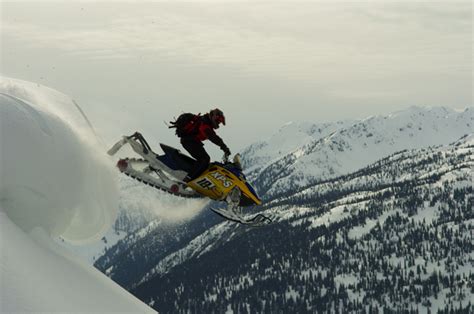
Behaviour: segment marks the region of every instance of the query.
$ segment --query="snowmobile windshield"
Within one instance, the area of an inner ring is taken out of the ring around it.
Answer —
[[[255,195],[255,198],[256,196],[259,200],[260,198],[254,189],[249,183],[245,182],[246,185],[250,192]]]
[[[227,170],[231,172],[238,177],[242,179],[246,180],[246,178],[244,174],[243,173],[240,168],[230,163],[222,166]]]
[[[248,183],[246,178],[244,174],[241,169],[237,166],[231,163],[227,163],[229,164],[223,165],[224,168],[232,173],[238,177],[245,182],[245,184],[249,191],[258,199],[260,199],[260,198],[252,186]]]

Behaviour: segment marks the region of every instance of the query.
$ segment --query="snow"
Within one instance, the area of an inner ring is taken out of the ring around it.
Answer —
[[[293,123],[284,126],[268,140],[250,146],[243,151],[244,161],[252,168],[247,168],[249,180],[269,178],[264,184],[267,195],[275,195],[292,187],[301,187],[314,182],[353,172],[394,153],[406,149],[411,149],[451,143],[466,134],[472,133],[474,121],[474,112],[470,106],[462,111],[441,107],[414,107],[385,116],[373,116],[369,118],[357,121],[343,121],[325,124]]]
[[[435,220],[437,219],[438,213],[438,203],[436,207],[434,206],[428,206],[430,205],[426,202],[425,201],[425,206],[418,210],[418,212],[410,218],[415,222],[424,222],[429,225]]]
[[[295,301],[300,297],[298,292],[291,286],[289,286],[286,291],[285,294],[285,296],[286,300],[293,299],[293,301]]]
[[[355,240],[360,239],[367,234],[378,224],[383,225],[388,217],[395,214],[395,213],[399,213],[402,211],[398,210],[394,210],[389,212],[385,212],[382,214],[376,219],[367,219],[364,225],[361,225],[354,227],[349,231],[348,236],[351,239]]]
[[[60,237],[70,243],[79,244],[97,241],[108,231],[115,220],[118,204],[118,189],[115,171],[104,149],[96,138],[89,122],[76,103],[65,95],[40,85],[6,78],[0,78],[0,239],[1,254],[0,259],[0,312],[154,312],[145,305],[91,266],[82,261],[57,244],[54,239]]]
[[[78,312],[85,313],[89,312],[104,313],[150,313],[155,312],[97,270],[71,255],[64,249],[54,244],[49,235],[40,228],[36,228],[28,235],[11,221],[0,208],[1,257],[0,262],[0,312],[4,313],[25,312]]]
[[[334,281],[337,287],[338,288],[339,288],[341,284],[345,285],[346,287],[350,285],[355,285],[357,284],[359,280],[358,279],[355,275],[349,274],[343,274],[341,275],[337,275],[334,277]]]
[[[370,232],[375,226],[376,225],[378,220],[374,220],[370,219],[366,221],[365,225],[356,226],[349,231],[348,237],[352,239],[359,239]]]
[[[216,238],[223,239],[227,239],[224,241],[230,241],[233,236],[232,230],[236,227],[235,223],[228,221],[224,222],[216,225],[198,236],[189,242],[185,247],[174,252],[164,258],[140,280],[139,284],[145,282],[150,278],[157,275],[166,273],[175,266],[192,257],[198,257],[210,251],[220,244],[215,241]]]
[[[119,203],[121,208],[137,212],[141,210],[152,214],[162,220],[173,223],[186,221],[191,219],[201,212],[204,207],[209,203],[209,199],[196,199],[178,198],[175,196],[151,187],[125,176],[119,177],[119,186],[120,190]],[[137,155],[135,154],[129,154],[128,157]]]
[[[53,236],[61,236],[68,241],[78,243],[98,240],[114,221],[118,205],[118,191],[115,171],[110,161],[98,143],[94,141],[95,137],[73,101],[67,103],[64,96],[33,84],[9,79],[0,79],[1,154],[2,158],[0,169],[0,204],[13,222],[27,232],[36,227],[41,227]]]
[[[253,177],[251,173],[267,166],[277,161],[281,158],[289,154],[294,154],[299,158],[304,152],[303,147],[314,140],[318,140],[329,135],[342,126],[350,125],[352,121],[347,121],[331,124],[315,124],[307,122],[293,123],[295,122],[289,122],[284,125],[273,135],[265,141],[255,143],[245,149],[242,153],[245,172],[250,174],[249,178]]]
[[[129,234],[122,231],[117,231],[112,228],[110,228],[100,241],[97,241],[93,243],[89,243],[86,245],[77,245],[71,244],[67,242],[61,238],[55,239],[58,244],[68,249],[76,254],[89,264],[93,265],[101,255],[105,253],[106,250],[112,247]]]
[[[328,212],[318,217],[313,217],[309,220],[312,221],[310,228],[315,228],[322,225],[329,225],[334,222],[338,221],[350,215],[351,214],[343,210],[346,208],[343,206],[338,206],[333,208]]]

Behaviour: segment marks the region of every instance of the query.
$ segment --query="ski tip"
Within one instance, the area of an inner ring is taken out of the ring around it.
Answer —
[[[170,187],[170,191],[173,193],[178,193],[180,190],[179,186],[177,185],[179,184],[174,184]]]
[[[123,172],[127,169],[128,165],[128,164],[127,160],[123,159],[121,159],[117,162],[117,166],[120,171]]]

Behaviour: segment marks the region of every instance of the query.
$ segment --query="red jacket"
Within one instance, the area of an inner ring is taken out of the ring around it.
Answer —
[[[228,152],[229,150],[225,143],[223,141],[215,132],[210,119],[209,114],[207,114],[202,116],[198,116],[199,118],[195,120],[192,127],[187,130],[188,136],[184,136],[183,139],[188,139],[192,138],[194,140],[201,142],[208,139],[215,144],[221,148],[224,152]]]

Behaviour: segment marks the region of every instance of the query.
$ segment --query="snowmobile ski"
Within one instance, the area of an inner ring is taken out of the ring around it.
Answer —
[[[264,226],[272,223],[272,220],[266,216],[262,214],[258,214],[254,216],[254,217],[250,219],[246,219],[242,217],[242,213],[238,213],[232,210],[215,208],[210,208],[212,211],[225,219],[230,221],[235,222],[246,225],[255,227]]]

